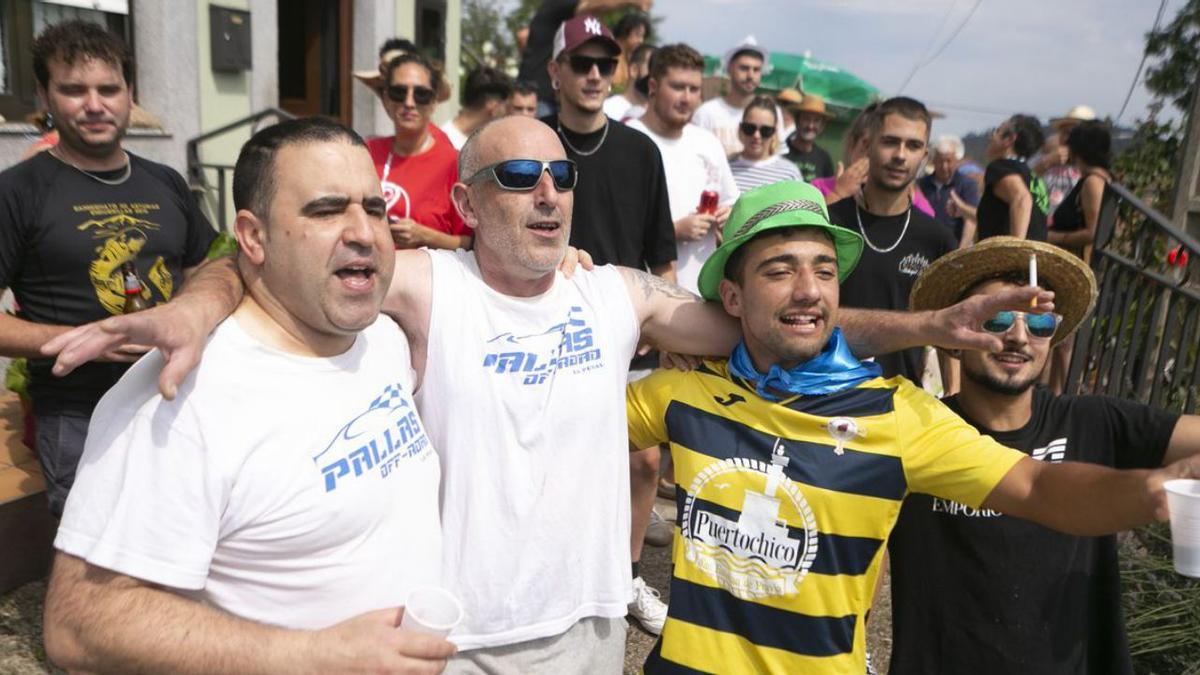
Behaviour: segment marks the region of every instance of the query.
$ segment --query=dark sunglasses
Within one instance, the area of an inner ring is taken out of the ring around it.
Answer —
[[[1061,321],[1061,316],[1053,313],[1036,314],[1023,312],[1001,311],[990,319],[983,322],[982,327],[990,333],[1003,334],[1012,328],[1018,316],[1023,317],[1028,333],[1033,337],[1041,339],[1048,339],[1054,335]]]
[[[432,88],[420,86],[411,87],[413,101],[417,105],[425,105],[431,103],[435,99],[436,93]],[[406,85],[391,85],[386,88],[386,93],[389,99],[397,103],[403,103],[407,102],[410,87]]]
[[[776,126],[764,125],[756,125],[744,122],[739,125],[740,132],[748,136],[754,136],[756,132],[761,133],[761,138],[766,139],[775,135]]]
[[[578,75],[588,75],[595,66],[602,77],[607,77],[612,75],[615,71],[618,61],[616,57],[593,57],[581,55],[569,55],[568,62],[571,69]]]
[[[557,190],[561,192],[573,190],[576,185],[578,176],[576,162],[569,160],[559,160],[547,161],[528,159],[513,159],[495,163],[482,168],[464,182],[469,185],[473,184],[484,178],[492,178],[502,189],[510,191],[531,191],[539,184],[543,171],[548,171]]]

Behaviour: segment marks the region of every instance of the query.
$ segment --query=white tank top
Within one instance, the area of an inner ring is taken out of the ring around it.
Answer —
[[[625,390],[629,362],[635,351],[640,328],[619,270],[610,266],[577,272],[571,280],[558,275],[551,289],[535,298],[506,297],[483,283],[473,252],[428,251],[432,261],[432,309],[424,380],[416,399],[428,435],[441,455],[445,585],[462,599],[467,618],[450,638],[462,649],[499,646],[560,634],[583,617],[623,617],[632,594],[629,566],[630,505]]]

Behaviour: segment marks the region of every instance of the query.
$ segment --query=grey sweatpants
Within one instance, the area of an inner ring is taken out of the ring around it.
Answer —
[[[611,619],[592,617],[579,621],[563,634],[499,647],[478,649],[461,652],[450,661],[444,672],[448,675],[596,675],[619,674],[623,671],[627,624],[624,618]]]

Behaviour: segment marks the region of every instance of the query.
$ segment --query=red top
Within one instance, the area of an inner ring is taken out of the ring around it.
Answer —
[[[426,151],[407,157],[392,154],[394,137],[378,137],[367,140],[367,145],[382,183],[383,193],[388,205],[388,215],[400,218],[410,218],[422,225],[454,236],[471,234],[452,203],[450,196],[451,188],[457,180],[457,152],[443,132],[430,124],[433,145]],[[386,166],[389,172],[387,176],[382,176]]]

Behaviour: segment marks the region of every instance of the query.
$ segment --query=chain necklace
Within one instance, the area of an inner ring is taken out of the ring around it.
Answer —
[[[910,222],[912,210],[912,201],[910,198],[910,203],[900,235],[894,243],[889,247],[882,249],[876,246],[869,238],[866,232],[861,219],[861,208],[855,199],[856,216],[857,224],[860,231],[866,244],[874,251],[881,254],[891,252],[900,244],[904,237]]]
[[[103,184],[111,186],[117,186],[123,184],[130,178],[132,167],[131,161],[127,153],[122,150],[125,160],[124,173],[118,177],[110,179],[101,177],[89,171],[83,169],[62,155],[56,147],[50,150],[51,155],[92,179]]]
[[[577,155],[586,157],[595,154],[602,146],[606,139],[609,128],[609,121],[607,116],[605,116],[605,122],[602,135],[594,148],[586,152],[575,147],[568,138],[561,124],[561,120],[557,121],[557,130],[563,141],[569,149]]]

